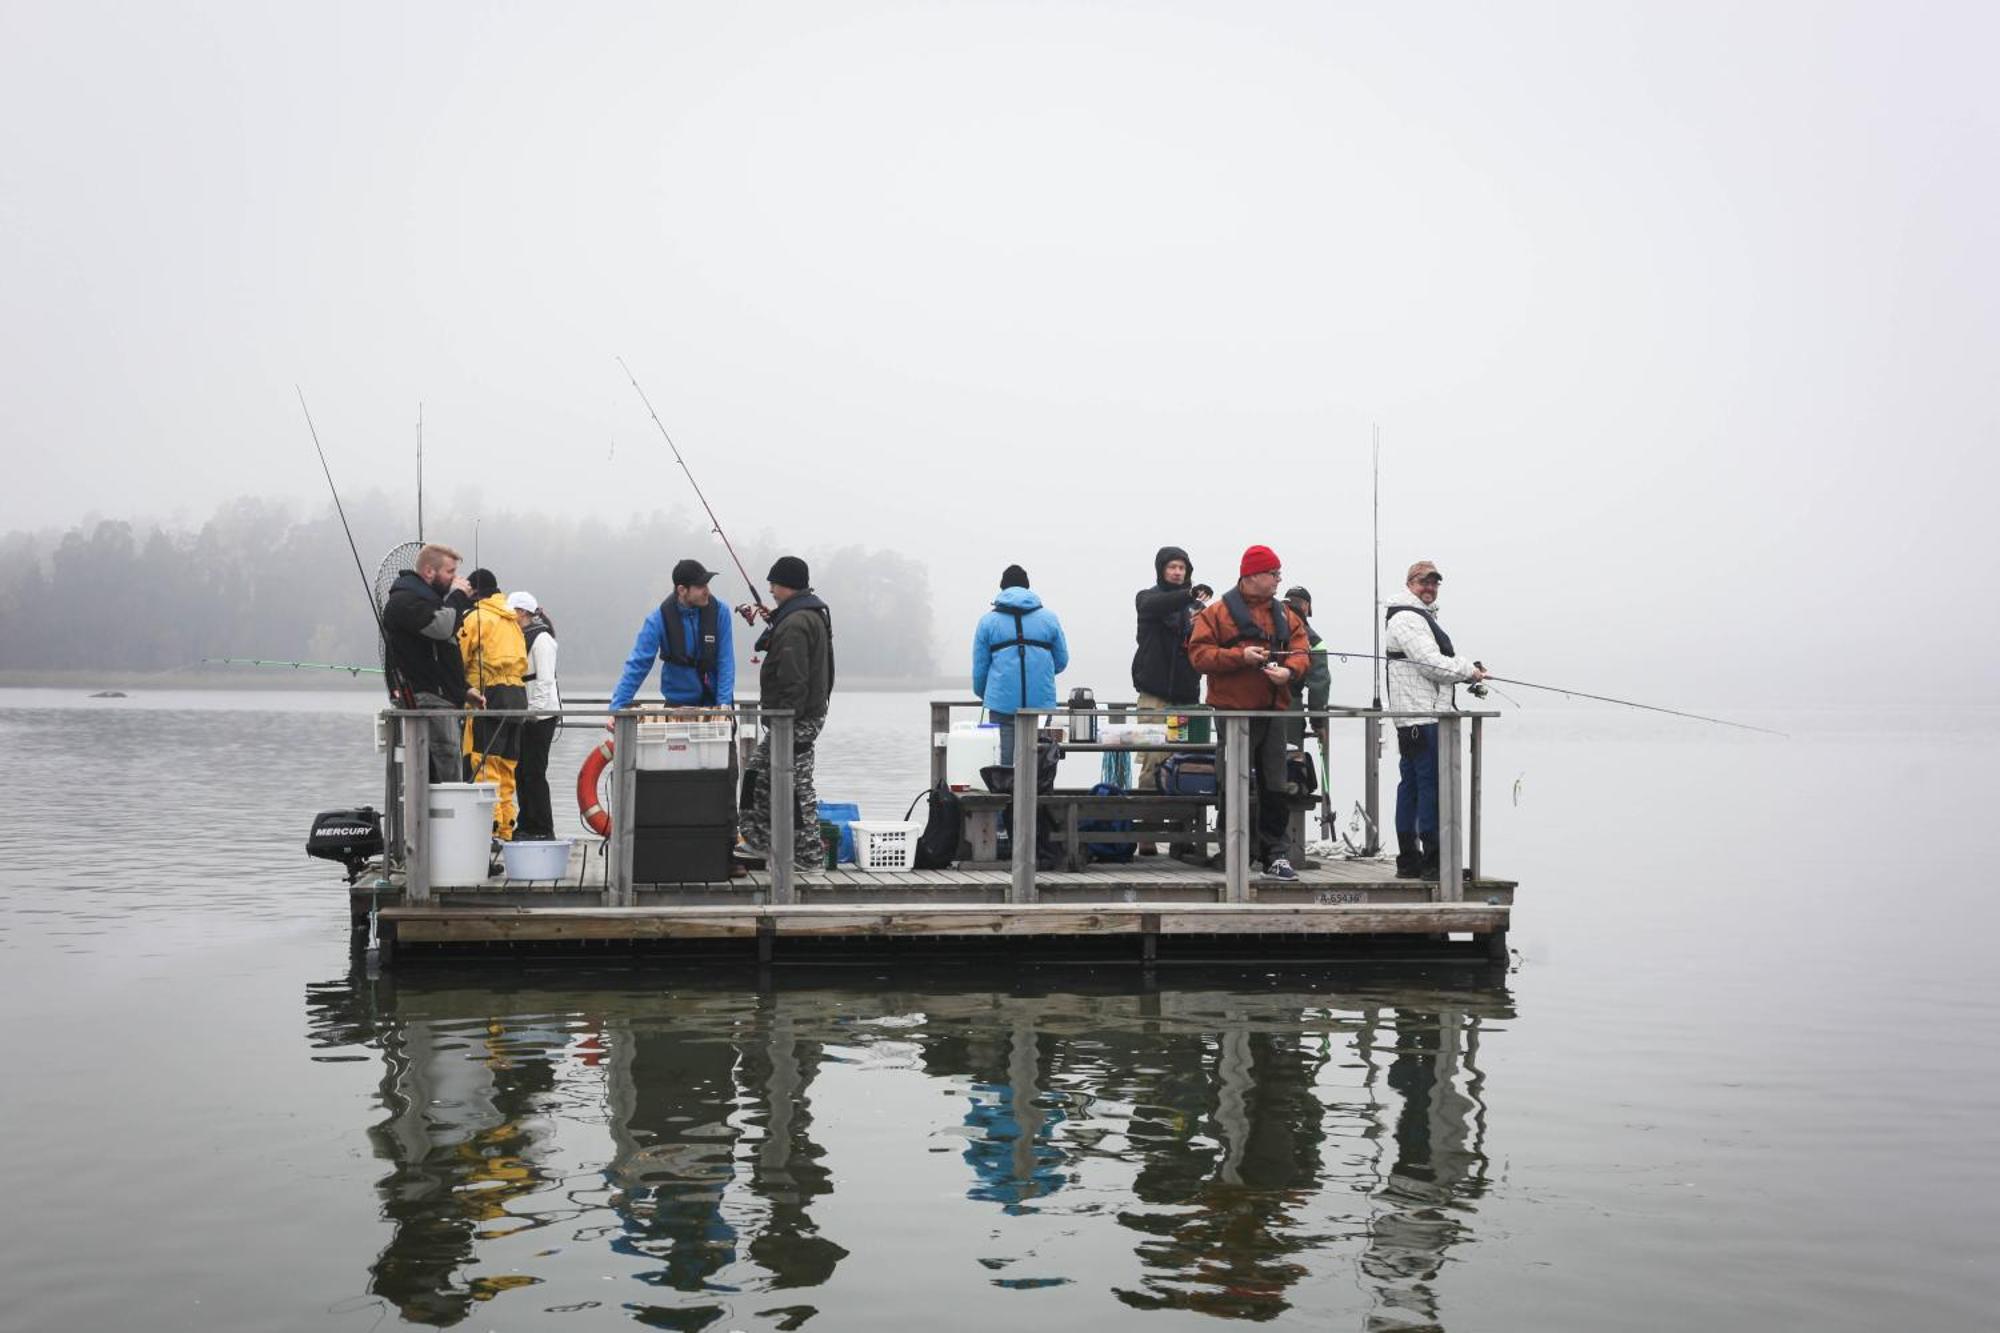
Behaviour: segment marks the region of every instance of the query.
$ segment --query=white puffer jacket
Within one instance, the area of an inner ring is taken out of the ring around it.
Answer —
[[[1474,664],[1470,658],[1447,656],[1440,651],[1427,620],[1421,615],[1401,614],[1390,617],[1385,627],[1384,653],[1400,652],[1408,659],[1387,661],[1388,707],[1391,711],[1425,713],[1455,710],[1453,685],[1473,679]],[[1406,589],[1388,598],[1386,606],[1410,606],[1436,613],[1435,605],[1426,609],[1420,599]],[[1421,725],[1422,719],[1395,719],[1396,726]]]

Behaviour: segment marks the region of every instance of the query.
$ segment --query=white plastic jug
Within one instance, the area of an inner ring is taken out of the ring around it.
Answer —
[[[985,790],[979,773],[982,768],[999,764],[1000,730],[994,723],[958,723],[946,736],[946,754],[945,777],[947,783],[954,791]]]
[[[431,886],[438,887],[483,885],[488,879],[494,810],[498,799],[495,783],[433,783],[429,787],[427,857]]]

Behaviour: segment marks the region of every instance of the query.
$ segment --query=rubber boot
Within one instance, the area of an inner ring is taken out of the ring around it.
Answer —
[[[1423,855],[1418,836],[1415,832],[1404,832],[1399,830],[1397,834],[1398,850],[1395,866],[1395,877],[1413,879],[1420,877]]]
[[[1437,831],[1421,835],[1422,854],[1418,878],[1426,880],[1439,880],[1441,876],[1441,842]]]

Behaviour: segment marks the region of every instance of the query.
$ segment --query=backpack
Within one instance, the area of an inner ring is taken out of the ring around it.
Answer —
[[[920,870],[949,868],[957,859],[963,828],[960,802],[947,783],[941,781],[928,791],[919,793],[906,810],[905,821],[911,817],[917,803],[929,799],[928,813],[924,828],[917,840],[913,867]]]
[[[1217,796],[1217,780],[1215,759],[1212,754],[1201,752],[1186,752],[1170,755],[1162,764],[1159,773],[1160,789],[1167,794],[1187,796]]]
[[[1137,852],[1137,844],[1132,842],[1090,842],[1085,844],[1092,860],[1110,863],[1120,863],[1132,860]],[[1129,832],[1132,828],[1132,821],[1128,819],[1093,818],[1078,821],[1079,832]],[[1093,796],[1124,795],[1124,789],[1114,783],[1098,783],[1091,788]]]

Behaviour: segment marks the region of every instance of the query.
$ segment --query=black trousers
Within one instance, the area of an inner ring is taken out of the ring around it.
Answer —
[[[1267,863],[1278,858],[1290,859],[1292,852],[1289,841],[1290,813],[1285,794],[1286,773],[1287,731],[1294,723],[1290,718],[1249,718],[1250,791],[1253,810],[1255,857]],[[1218,829],[1223,827],[1223,806],[1227,793],[1218,788]]]
[[[555,837],[554,822],[547,773],[550,750],[561,720],[555,717],[524,721],[520,731],[520,755],[517,773],[519,817],[515,832],[515,840],[547,840]]]

